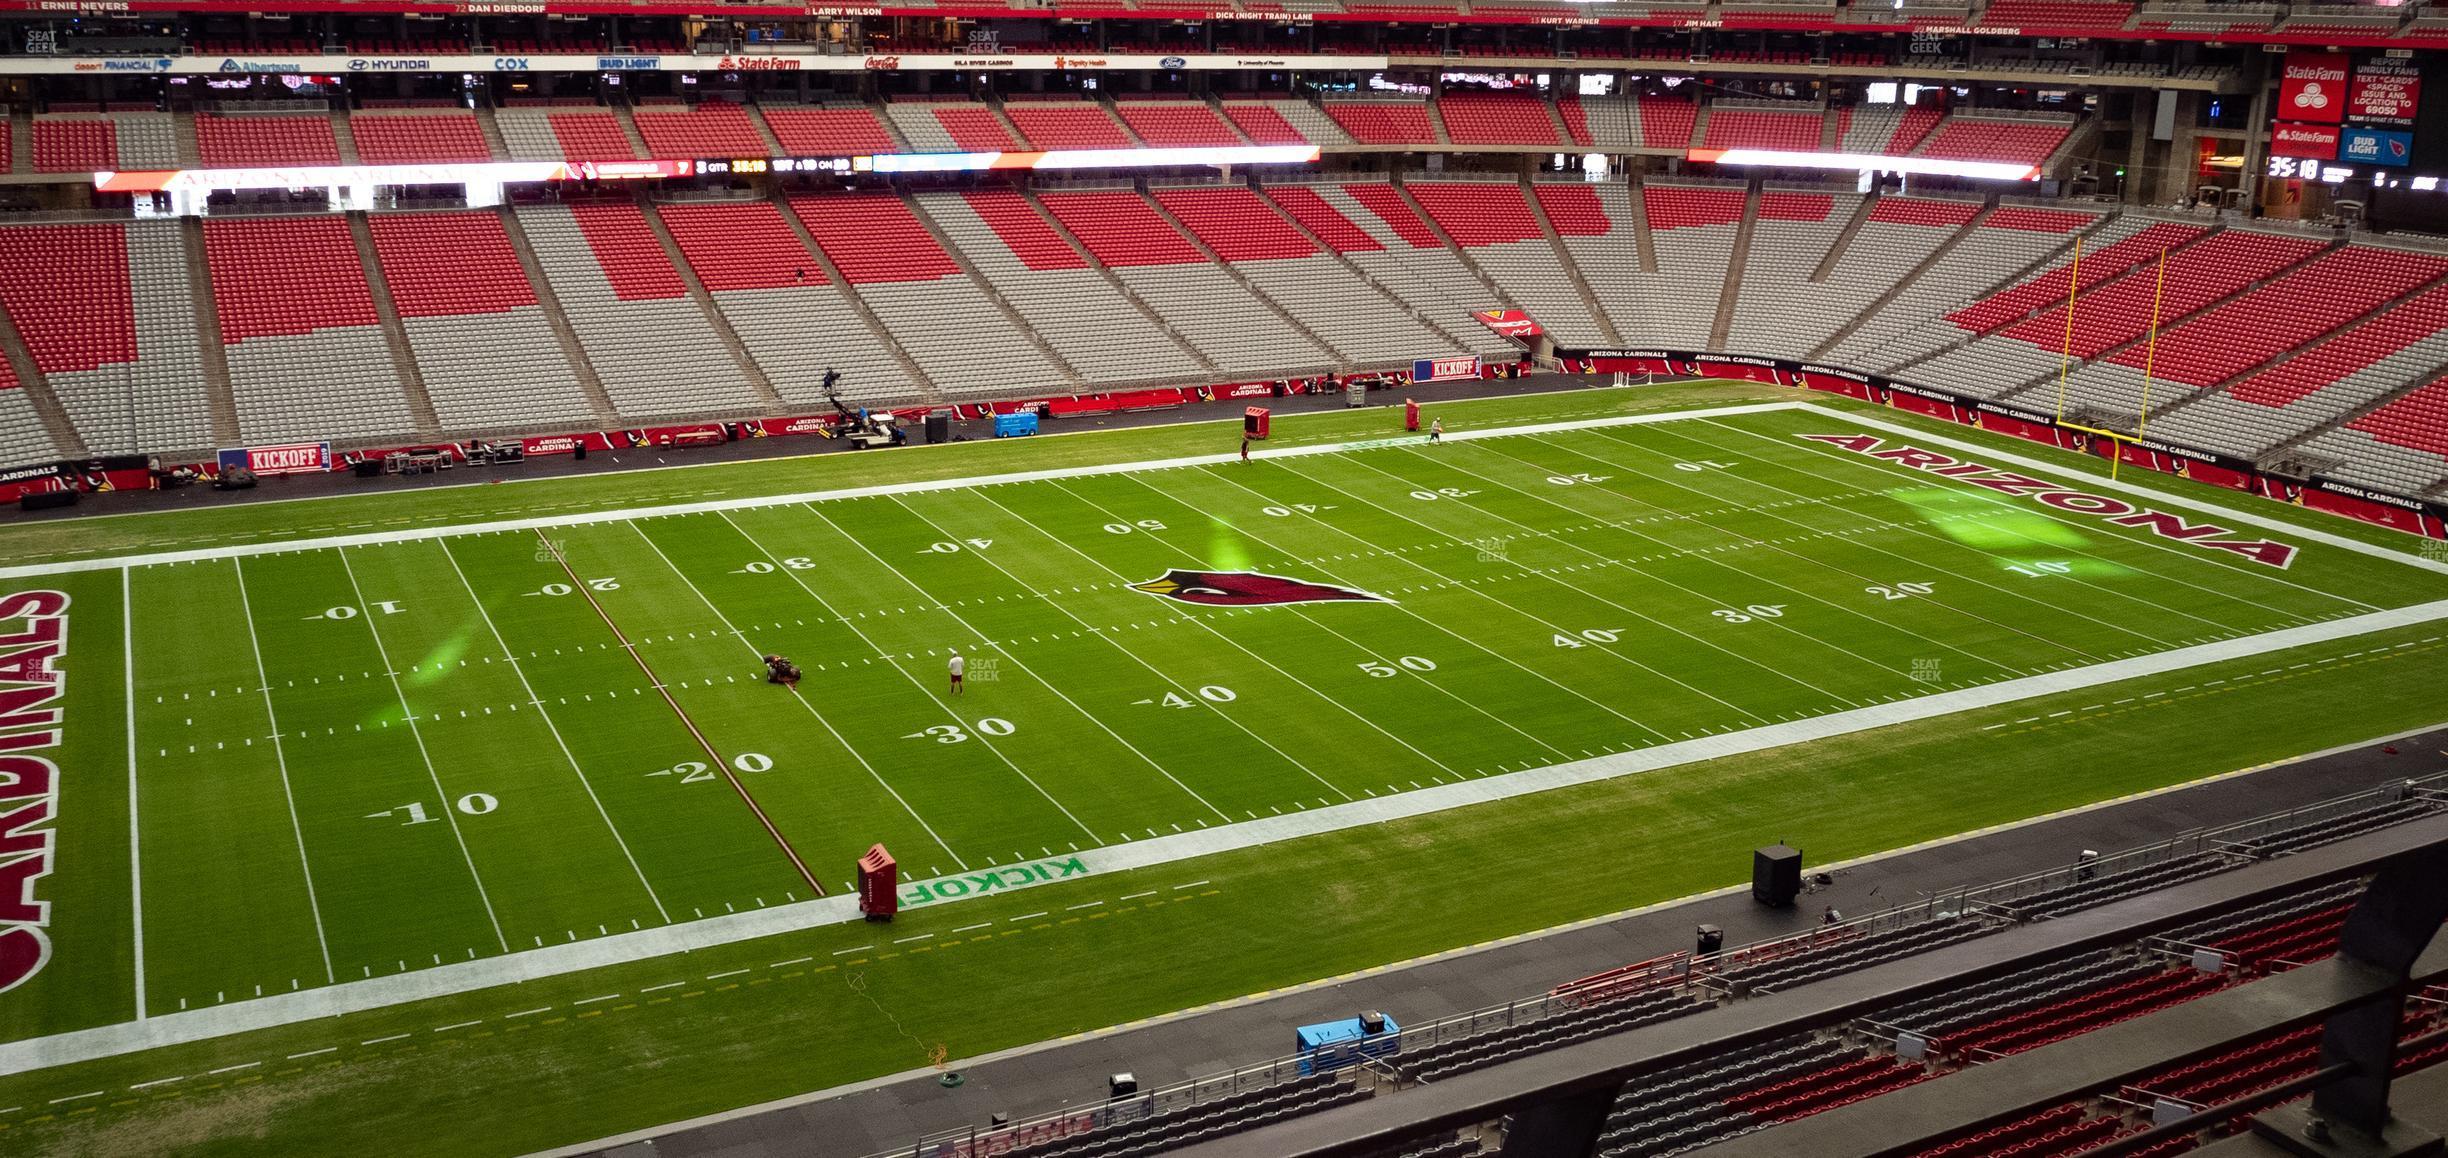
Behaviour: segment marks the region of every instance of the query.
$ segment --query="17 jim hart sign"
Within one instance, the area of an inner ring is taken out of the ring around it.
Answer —
[[[54,859],[53,826],[58,799],[58,766],[45,752],[54,752],[60,743],[62,713],[58,706],[66,678],[58,663],[66,656],[68,594],[38,589],[0,595],[0,993],[16,987],[42,969],[51,955],[47,902],[39,897],[36,885],[51,872]]]

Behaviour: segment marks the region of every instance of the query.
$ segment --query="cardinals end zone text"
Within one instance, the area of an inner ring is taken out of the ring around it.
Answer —
[[[2158,536],[2203,549],[2226,551],[2260,564],[2284,570],[2290,566],[2298,548],[2275,540],[2234,538],[2228,528],[2206,523],[2187,523],[2183,518],[2106,496],[2096,495],[1912,446],[1885,448],[1882,438],[1855,434],[1804,434],[1796,437],[1823,443],[2004,494],[2027,497],[2062,512],[2098,517],[2117,525],[2145,529]]]
[[[58,766],[41,752],[57,748],[62,734],[59,701],[64,689],[64,674],[56,665],[66,655],[68,594],[40,589],[0,596],[0,638],[0,992],[8,991],[38,973],[49,959],[48,902],[36,898],[36,884],[52,871]]]

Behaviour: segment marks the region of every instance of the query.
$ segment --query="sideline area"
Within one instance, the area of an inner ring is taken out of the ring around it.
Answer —
[[[1364,1009],[1382,1009],[1407,1026],[1545,991],[1561,982],[1690,947],[1692,929],[1703,922],[1720,926],[1733,946],[1808,929],[1823,905],[1857,916],[1921,894],[2063,866],[2082,848],[2117,850],[2304,806],[2405,778],[2448,769],[2448,759],[2432,756],[2410,766],[2396,751],[2448,752],[2448,726],[2399,734],[1834,864],[1810,866],[1836,880],[1790,910],[1768,910],[1750,900],[1747,886],[1735,886],[1302,985],[954,1062],[965,1081],[957,1089],[939,1087],[935,1069],[917,1070],[543,1152],[543,1158],[628,1158],[643,1141],[660,1157],[759,1158],[802,1153],[809,1136],[838,1140],[844,1154],[868,1154],[915,1142],[921,1134],[983,1124],[999,1112],[1018,1120],[1099,1099],[1108,1074],[1131,1071],[1144,1091],[1286,1054],[1294,1026],[1344,1018]]]
[[[935,903],[1083,876],[1121,872],[1646,772],[1840,736],[2447,618],[2447,599],[1843,711],[1578,761],[1524,770],[1069,855],[982,874],[959,874],[909,883],[904,889]],[[0,1074],[11,1074],[572,973],[856,920],[854,899],[838,896],[573,943],[0,1045]],[[0,569],[2,578],[624,520],[647,516],[1139,471],[1228,461],[1234,455],[1217,454],[1143,462],[1100,464],[961,479],[921,481],[795,495],[745,497],[663,507],[393,531]],[[2038,471],[2050,464],[1803,402],[1775,402],[1460,431],[1446,436],[1455,441],[1781,411],[1805,411],[1851,426],[1881,429]],[[2132,484],[2090,478],[2086,484],[2136,494],[2415,567],[2448,574],[2448,564]],[[1269,458],[1329,454],[1408,441],[1375,439],[1265,450]]]

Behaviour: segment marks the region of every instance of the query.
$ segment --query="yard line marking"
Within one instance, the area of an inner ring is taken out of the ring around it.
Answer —
[[[1396,518],[1422,528],[1433,535],[1457,544],[1468,545],[1461,537],[1447,533],[1366,497],[1344,489],[1306,472],[1287,467],[1287,472],[1357,502],[1374,508]],[[1600,649],[1601,653],[1710,700],[1755,720],[1761,719],[1757,715],[1662,671],[1636,658],[1612,649]],[[1544,625],[1557,634],[1568,634],[1562,626],[1540,615],[1536,615],[1481,591],[1476,585],[1466,585],[1459,589],[1477,592],[1492,601],[1512,608],[1518,613]],[[1658,625],[1676,633],[1685,635],[1715,650],[1724,651],[1731,656],[1736,654],[1720,646],[1698,638],[1639,612],[1602,599],[1625,613]],[[1507,558],[1506,563],[1525,573],[1543,578],[1561,587],[1577,590],[1550,574],[1523,564],[1513,563]],[[1644,724],[1643,728],[1662,740],[1667,739],[1663,732]],[[1735,655],[1744,662],[1770,671],[1755,660]],[[1833,699],[1849,703],[1854,702],[1814,688]],[[1779,678],[1803,682],[1778,672]],[[1450,581],[1450,577],[1431,570],[1435,574]]]
[[[1458,641],[1508,665],[1631,725],[1658,734],[1628,715],[1471,638],[1459,634],[1443,624],[1413,611],[1406,604],[1394,603],[1394,607],[1413,618]],[[1302,519],[1350,540],[1373,548],[1377,545],[1353,532],[1318,518],[1314,512],[1300,512]],[[1208,476],[1244,491],[1266,503],[1273,504],[1272,497],[1227,476],[1223,471],[1205,471]],[[1473,587],[1457,587],[1544,626],[1551,625]],[[1445,577],[1412,559],[1408,554],[1380,550],[1374,552],[1441,579]],[[1216,516],[1209,517],[1272,549],[1282,550],[1243,526]],[[1561,757],[1562,752],[1543,740],[1530,736],[1536,743]],[[1507,721],[1506,726],[1526,736],[1531,735]],[[1449,691],[1447,695],[1467,703],[1472,702]],[[1280,504],[1298,513],[1300,507],[1290,504]],[[1337,578],[1335,572],[1326,572],[1330,578]],[[1136,480],[1143,486],[1149,486],[1143,480]],[[1485,709],[1474,707],[1486,714]]]
[[[1176,891],[1183,890],[1205,886],[1212,882],[1208,880],[1202,880],[1174,886],[1171,887]]]
[[[1404,453],[1421,463],[1437,464],[1574,516],[1588,517],[1589,512],[1579,510],[1562,501],[1492,475],[1483,474],[1449,458],[1438,458],[1424,454],[1416,447],[1403,447]],[[1959,651],[1951,647],[1807,591],[1727,562],[1710,559],[1712,565],[1787,591],[1799,598],[1826,606],[1835,611],[1912,635],[1926,643]],[[1596,567],[1616,566],[1643,579],[1685,592],[1708,603],[1716,602],[1715,597],[1675,581],[1658,572],[1638,570],[1626,565],[1624,560],[1595,551],[1559,534],[1549,533],[1540,537],[1597,560]],[[1822,636],[1805,632],[1778,619],[1764,619],[1770,627],[1843,654],[1890,677],[1900,675],[1892,665],[1880,662]],[[1607,520],[1600,520],[1598,525],[1635,536],[1658,547],[1669,548],[1668,543],[1642,531]],[[1484,450],[1544,474],[1549,473],[1549,469],[1519,456],[1507,453],[1491,445]],[[1527,525],[1482,507],[1465,506],[1470,510],[1501,519],[1528,532],[1536,532]],[[1788,678],[1845,703],[1857,703],[1861,701],[1839,695],[1787,674]],[[1370,469],[1406,482],[1414,481],[1408,476],[1370,465]],[[1708,555],[1729,553],[1736,544],[1721,544],[1707,549]],[[1576,488],[1623,498],[1619,493],[1599,485],[1594,488]],[[1701,524],[1725,532],[1702,519]],[[1669,509],[1657,504],[1645,504],[1664,510]],[[1981,658],[1963,653],[1977,661]]]
[[[431,1031],[437,1033],[452,1031],[456,1029],[472,1027],[483,1023],[478,1019],[435,1028]]]
[[[1975,573],[1891,550],[1864,539],[1858,543],[1862,547],[1896,559],[1908,566],[1934,570],[2017,601],[2090,621],[2111,632],[2147,642],[2158,647],[2174,646],[2186,641],[2171,640],[2109,622],[2062,603],[2052,603],[2033,595],[1997,584]],[[1741,482],[1789,496],[1786,505],[1815,506],[1852,513],[1848,508],[1838,507],[1825,498],[1811,495],[1755,477],[1745,476]],[[2101,658],[2075,646],[1989,616],[1972,616],[2015,633],[2094,660]],[[1931,540],[1951,549],[1961,546],[1907,524],[1864,513],[1886,529],[1901,530]],[[1741,453],[1724,445],[1688,434],[1676,435],[1714,452]],[[1601,438],[1643,453],[1657,452],[1638,443],[1603,432],[1598,432]],[[2155,603],[2119,592],[2111,592],[2121,597],[2202,622],[2211,622],[2189,614],[2161,607]],[[1838,486],[1842,485],[1827,476],[1770,460],[1762,459],[1782,469],[1810,475]],[[1639,467],[1598,456],[1588,457],[1646,475]],[[1771,515],[1780,521],[1802,526],[1799,521],[1780,515]],[[1936,605],[1954,607],[1944,599],[1937,599]],[[1783,446],[1781,442],[1770,440],[1772,445]],[[2026,671],[2052,670],[2044,667]]]
[[[2216,628],[2226,626],[2218,621],[2178,609],[2115,587],[2103,586],[2078,576],[2068,576],[2084,588],[2144,605]],[[2248,604],[2281,616],[2289,622],[2300,620],[2302,616],[2284,611],[2234,593],[2205,587],[2164,572],[2150,571],[2151,576],[2220,598]],[[2045,518],[2070,526],[2076,526],[2071,519],[2043,509],[2016,506],[2004,497],[1979,488],[1963,488],[1986,507],[2002,509],[2027,510],[2038,509]],[[1719,426],[1726,430],[1757,438],[1774,446],[1804,453],[1805,457],[1816,459],[1833,457],[1837,452],[1829,451],[1823,454],[1818,444],[1801,442],[1790,443],[1768,435],[1732,427]],[[2026,532],[2016,531],[2009,525],[2008,530],[2039,546],[2114,564],[2096,552],[2073,546],[2058,547]],[[1923,473],[1895,466],[1887,461],[1863,457],[1857,466],[1866,466],[1880,474],[1903,477],[1925,477]],[[1762,457],[1778,468],[1809,476],[1841,488],[1844,484],[1836,477],[1813,469]],[[1684,432],[1676,432],[1674,436],[1718,451],[1735,452],[1725,444]],[[2135,543],[2180,555],[2176,548],[2139,537],[2113,536],[2108,541]],[[1938,536],[1908,523],[1897,523],[1887,519],[1893,526],[1922,538],[1938,540]],[[1797,496],[1803,493],[1755,479],[1751,480]],[[2141,635],[2129,629],[2121,629],[2126,634]],[[2174,641],[2160,640],[2164,644]],[[1853,461],[1849,458],[1837,461]]]
[[[412,999],[459,992],[785,932],[858,920],[847,897],[713,920],[681,939],[660,928],[540,951],[535,957],[485,959],[420,972],[413,979],[385,978],[161,1017],[142,1027],[126,1023],[0,1047],[0,1072],[11,1072],[391,1005]],[[1763,729],[1545,769],[1493,781],[1478,799],[1492,799],[1821,738],[2163,673],[2448,618],[2448,600],[2347,617],[2120,661],[1973,687],[1920,701],[1907,701],[1802,721],[1778,730]],[[1313,831],[1328,831],[1461,806],[1467,801],[1443,787],[1369,802],[1366,807],[1338,806],[1237,827],[1189,834],[1210,843],[1194,845],[1179,836],[1082,854],[1094,873],[1112,872],[1296,837]],[[2374,546],[2373,556],[2415,561]]]
[[[361,1041],[361,1045],[367,1046],[401,1040],[408,1038],[410,1034],[403,1033]]]
[[[811,962],[813,957],[804,957],[773,963],[767,967],[776,969],[783,968],[793,965]]]
[[[1074,911],[1101,906],[1106,903],[1102,900],[1098,900],[1089,902],[1067,906],[1065,911]]]
[[[207,1076],[212,1076],[255,1068],[262,1064],[258,1060],[227,1066],[207,1071]]]
[[[1205,616],[1197,615],[1178,603],[1168,600],[1165,604],[1178,621],[1191,623],[1249,656],[1276,673],[1343,711],[1357,721],[1446,772],[1458,774],[1452,767],[1353,708],[1340,696],[1331,696],[1307,681],[1282,668],[1264,655],[1242,643],[1231,635],[1216,628]],[[1024,519],[1020,520],[1049,539],[1060,543],[1082,558],[1114,575],[1117,581],[1129,582],[1122,573],[1074,545],[1047,532],[1037,523]],[[1086,497],[1059,481],[1050,484],[1119,522],[1129,522],[1104,505]],[[1317,775],[1296,759],[1294,764],[1347,800],[1353,799],[1347,791]],[[1220,705],[1207,702],[1202,695],[1196,702],[1204,703],[1219,715],[1225,714]],[[988,502],[1009,513],[1018,514],[988,495]],[[1185,551],[1185,555],[1202,564],[1206,560]],[[1304,614],[1303,620],[1314,623],[1318,622]],[[1170,546],[1170,538],[1160,538]],[[1348,638],[1330,631],[1349,642]]]
[[[334,1046],[298,1053],[287,1055],[286,1060],[297,1060],[329,1053],[336,1052],[338,1047]]]
[[[1125,646],[1113,637],[1113,633],[1100,630],[1058,600],[1046,600],[1047,605],[1061,611],[1066,617],[1079,624],[1116,651],[1134,662],[1162,683],[1169,686],[1176,682],[1145,659]],[[1233,727],[1276,754],[1292,766],[1349,799],[1348,793],[1324,779],[1297,758],[1286,752],[1233,716],[1217,710],[1217,715]],[[1117,580],[1125,583],[1130,582],[1127,578],[1094,558],[1062,541],[1031,521],[1022,517],[981,491],[979,496],[1023,525],[1037,532],[1050,541],[1060,544],[1094,565],[1114,575]],[[1167,779],[1219,818],[1229,820],[1229,815],[1215,805],[1203,795],[1171,772],[1156,763],[1132,744],[1132,751],[1138,754]],[[892,500],[912,516],[924,522],[939,533],[949,536],[950,532],[930,517],[905,501],[896,496]],[[1032,590],[1032,586],[1021,579],[998,561],[983,554],[977,557],[1025,591]],[[1039,675],[1040,682],[1051,688],[1053,684]],[[1214,705],[1201,700],[1196,700],[1213,710]],[[1106,731],[1120,739],[1117,733],[1108,727]],[[1102,719],[1096,719],[1099,726],[1104,727]],[[1017,658],[1013,657],[1014,665],[1019,666]],[[1063,695],[1067,702],[1070,697]],[[1223,639],[1222,633],[1216,633]],[[1130,839],[1126,833],[1124,839]]]
[[[1040,912],[1009,918],[1007,919],[1007,923],[1015,923],[1042,918],[1050,914],[1041,910]]]
[[[1874,576],[1846,568],[1836,568],[1822,556],[1806,556],[1798,552],[1784,550],[1780,544],[1814,540],[1826,534],[1799,521],[1774,513],[1768,509],[1796,505],[1792,499],[1755,505],[1755,508],[1780,522],[1804,532],[1785,540],[1764,540],[1750,534],[1719,525],[1711,520],[1722,511],[1691,512],[1680,516],[1726,534],[1768,545],[1779,554],[1846,572],[1866,581],[1875,582]],[[1931,645],[1967,657],[1975,662],[2011,673],[2018,670],[2016,666],[1976,654],[1961,646],[1914,631],[1899,621],[1877,617],[1826,598],[1805,593],[1801,588],[1786,588],[1852,617],[1879,624],[1887,628],[1913,637]],[[1581,450],[1573,446],[1543,438],[1531,439],[1537,444],[1639,476],[1674,488],[1710,501],[1722,501],[1722,496],[1714,496],[1686,483],[1644,469],[1638,465],[1620,462]],[[1673,509],[1652,500],[1641,499],[1614,489],[1600,486],[1598,492],[1620,500],[1675,515]],[[1934,599],[1933,604],[1986,624],[1997,626],[2009,626],[1970,612],[1943,599]],[[2096,658],[2060,642],[2010,628],[2049,646]],[[1547,469],[1522,457],[1504,452],[1491,443],[1487,448],[1491,452],[1519,461],[1535,469]],[[1641,537],[1661,546],[1666,546],[1664,541],[1644,533]],[[1847,538],[1858,537],[1844,532],[1837,532],[1839,536]],[[1891,524],[1882,519],[1878,522],[1883,526]],[[1753,574],[1746,569],[1736,568],[1746,574]],[[1771,621],[1775,626],[1784,627],[1782,623]],[[1755,480],[1741,479],[1747,483]],[[1874,546],[1862,544],[1875,550]],[[1839,496],[1824,496],[1833,499]]]
[[[263,660],[258,633],[255,629],[242,559],[234,558],[232,562],[244,619],[248,628],[251,650],[258,673],[273,748],[295,841],[300,856],[301,870],[317,932],[319,949],[325,966],[327,983],[337,982],[319,909],[319,905],[286,764],[282,734],[270,691],[268,674]]]
[[[185,1075],[155,1080],[134,1084],[127,1088],[132,1091],[141,1090],[185,1080]],[[212,1071],[217,1073],[222,1071]]]
[[[795,850],[732,770],[730,763],[714,746],[667,688],[658,688],[657,693],[698,743],[802,877],[819,897],[826,895],[826,891]],[[538,527],[535,532],[538,541],[569,578],[571,587],[585,599],[633,662],[650,682],[662,683],[608,612],[593,596],[593,590],[571,567],[560,548]]]
[[[686,982],[677,981],[646,987],[640,990],[641,994],[679,987]]]
[[[807,709],[861,765],[876,781],[927,833],[964,871],[970,867],[966,861],[901,794],[866,758],[864,754],[850,744],[798,689],[794,686],[789,689],[794,697],[799,699]],[[717,512],[726,524],[779,571],[788,576],[831,617],[839,621],[857,635],[860,640],[870,648],[875,647],[874,641],[838,611],[832,603],[816,593],[798,573],[795,569],[783,566],[779,558],[759,540],[738,525],[727,512]],[[919,682],[914,675],[894,663],[893,668],[918,690],[936,704],[953,724],[959,725],[963,722],[938,695],[928,686]],[[988,748],[1004,759],[1007,766],[1012,763],[987,739]],[[742,635],[740,641],[754,653],[759,650]],[[707,599],[703,593],[699,592],[701,600]],[[710,600],[706,600],[710,609],[713,605]],[[1016,765],[1012,765],[1015,772],[1019,771]],[[659,546],[656,553],[661,554]]]
[[[992,922],[984,922],[961,927],[951,931],[952,935],[991,927]]]
[[[555,1007],[549,1006],[505,1015],[503,1020],[509,1020],[549,1012]]]
[[[1843,704],[1856,705],[1862,701],[1832,691],[1744,653],[1717,643],[1609,598],[1590,588],[1574,587],[1589,597],[1629,614],[1649,621],[1670,631]],[[1552,534],[1545,534],[1527,524],[1483,506],[1462,503],[1461,509],[1483,517],[1495,519],[1515,527],[1522,535],[1543,538],[1596,559],[1603,565],[1609,561],[1609,557]],[[1570,514],[1580,514],[1570,508],[1457,465],[1449,464],[1449,468],[1495,486],[1520,493]],[[1386,477],[1405,487],[1420,487],[1420,483],[1404,475],[1387,470],[1357,455],[1346,458],[1348,462]],[[1768,723],[1765,717],[1725,700],[1694,685],[1683,684],[1688,688],[1742,714],[1759,723]],[[1712,604],[1714,599],[1702,593],[1654,574],[1635,572],[1648,580],[1683,591]],[[1446,532],[1441,532],[1424,521],[1398,515],[1434,533],[1447,534],[1458,543],[1464,541]],[[1523,565],[1513,564],[1532,574],[1536,574],[1562,584],[1545,571]],[[1366,502],[1393,513],[1391,509],[1364,496],[1355,496]],[[1416,458],[1422,457],[1414,448],[1404,447],[1405,452]],[[1509,557],[1502,561],[1512,564]]]
[[[136,695],[134,683],[132,569],[122,567],[121,574],[123,625],[123,671],[125,682],[125,714],[127,745],[127,784],[131,898],[132,902],[133,964],[135,1018],[140,1021],[147,1019],[146,977],[139,817]]]
[[[830,955],[835,956],[842,956],[854,953],[866,951],[873,949],[874,945],[870,944],[847,949],[835,951]]]
[[[1118,899],[1126,901],[1157,895],[1157,889],[1143,892],[1125,895]],[[981,928],[987,926],[977,925],[969,928]],[[962,930],[954,930],[957,932]]]
[[[580,1006],[618,999],[622,994],[617,993],[573,1001],[572,1006]]]
[[[88,1098],[101,1096],[105,1091],[97,1090],[53,1099],[47,1104],[56,1105]]]
[[[539,702],[538,713],[589,799],[657,910],[668,925],[671,917],[576,759],[549,713],[542,710]],[[438,540],[438,545],[478,611],[481,620],[500,648],[530,701],[538,701],[537,694],[525,675],[523,669],[485,607],[482,596],[474,589],[446,540]]]
[[[904,938],[896,939],[891,943],[895,944],[904,944],[931,939],[936,935],[930,933],[926,933]]]
[[[846,531],[814,504],[802,504],[803,508],[815,514],[837,535],[856,546],[860,551],[891,572],[911,589],[912,593],[926,600],[936,608],[951,616],[953,620],[1011,662],[1013,667],[1035,680],[1080,715],[1166,779],[1190,792],[1174,775],[1136,746],[1120,735],[1100,718],[1089,712],[1060,688],[1020,660],[1003,644],[992,640],[988,633],[979,631],[975,625],[901,570]],[[1012,765],[1016,772],[1096,843],[1101,847],[1105,842],[1058,799],[1023,771]],[[979,732],[978,738],[992,747],[991,742]],[[979,558],[994,566],[982,553]]]
[[[456,820],[458,810],[451,805],[452,798],[441,782],[416,722],[415,711],[396,675],[387,677],[407,716],[407,724],[441,802],[441,809],[470,872],[472,880],[502,949],[508,953],[509,946],[489,896]],[[385,668],[394,667],[371,615],[361,616]],[[368,606],[346,549],[337,552],[359,605]]]
[[[2448,573],[2448,562],[2396,551],[2307,526],[2301,526],[2247,511],[2171,494],[2120,480],[2086,476],[2082,485],[2147,496],[2156,502],[2190,508],[2253,526],[2440,573]],[[2063,475],[2063,466],[1911,429],[1867,415],[1843,416],[1842,421],[1912,437],[2031,469]],[[2253,575],[2332,600],[2375,611],[2375,605],[2287,580],[2265,566],[2247,569],[2245,564],[2202,554],[2187,554],[2170,545],[2134,536],[2130,541],[2202,562],[2220,570]],[[1838,417],[1839,412],[1805,402],[1798,408],[1822,417]],[[2075,525],[2073,521],[2044,508],[2014,507],[2026,511],[2036,510],[2057,521]],[[2005,505],[2004,497],[1983,494]],[[1713,417],[1704,420],[1718,426]]]

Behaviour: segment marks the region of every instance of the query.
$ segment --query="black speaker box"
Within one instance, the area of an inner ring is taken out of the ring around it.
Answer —
[[[1802,870],[1802,855],[1799,850],[1780,844],[1755,849],[1754,862],[1753,890],[1755,901],[1771,907],[1786,907],[1792,905],[1800,890]]]
[[[379,477],[383,472],[383,465],[381,461],[373,459],[367,459],[356,462],[351,466],[354,476],[360,478],[370,478]]]
[[[928,414],[924,420],[924,434],[926,442],[930,444],[938,444],[950,441],[950,414],[941,411]]]
[[[79,492],[73,489],[23,494],[20,499],[21,509],[29,511],[61,508],[75,505],[79,500]]]

